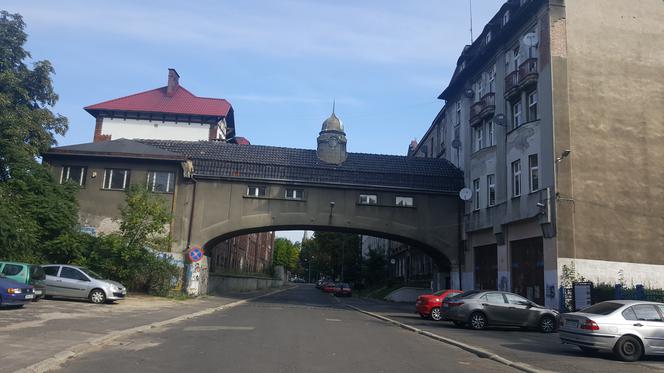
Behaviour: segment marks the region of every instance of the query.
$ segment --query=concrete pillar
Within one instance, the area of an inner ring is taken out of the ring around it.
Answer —
[[[457,262],[451,262],[450,267],[450,284],[451,289],[461,289],[460,268],[459,263]]]
[[[559,298],[558,283],[557,257],[556,238],[543,238],[544,276],[545,291],[544,295],[545,299],[545,306],[551,308],[558,308],[559,303],[558,298]]]
[[[506,238],[505,241],[502,245],[497,245],[497,284],[498,290],[507,291],[511,291],[511,276],[510,269],[511,265],[509,253],[508,241]]]
[[[464,263],[462,277],[462,288],[461,290],[465,291],[474,290],[474,270],[475,266],[474,259],[474,249],[470,247],[470,242],[467,242],[467,247],[464,253]]]

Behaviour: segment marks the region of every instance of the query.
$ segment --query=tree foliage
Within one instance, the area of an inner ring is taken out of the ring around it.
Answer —
[[[294,243],[286,238],[280,237],[275,239],[273,258],[273,263],[275,266],[280,265],[289,271],[293,271],[297,269],[301,249],[299,242]]]
[[[313,238],[302,243],[302,251],[300,255],[300,263],[304,268],[308,268],[308,263],[303,260],[311,260],[312,279],[322,276],[327,276],[336,279],[352,282],[360,281],[361,277],[361,256],[360,243],[358,235],[354,234],[331,232],[320,232],[318,231],[314,233]]]

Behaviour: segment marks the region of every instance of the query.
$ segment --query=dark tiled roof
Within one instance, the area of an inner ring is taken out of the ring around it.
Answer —
[[[45,156],[56,155],[74,155],[97,156],[103,156],[129,158],[160,159],[175,160],[183,160],[186,158],[181,154],[172,152],[162,148],[127,139],[122,138],[110,141],[88,143],[52,148],[44,154]]]
[[[425,190],[439,192],[456,192],[463,187],[462,173],[447,160],[399,156],[356,153],[349,153],[346,161],[340,166],[323,163],[317,157],[315,150],[253,145],[241,145],[207,141],[190,142],[185,141],[149,140],[135,140],[174,153],[182,154],[194,162],[194,174],[200,177],[223,178],[235,178],[255,180],[265,180],[372,187]]]

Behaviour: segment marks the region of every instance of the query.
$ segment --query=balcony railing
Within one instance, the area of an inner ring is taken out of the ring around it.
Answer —
[[[508,97],[507,98],[511,96],[518,91],[519,83],[519,70],[515,70],[508,74],[505,78],[505,97]]]
[[[538,68],[537,59],[531,58],[525,61],[519,66],[518,75],[518,83],[520,87],[524,87],[536,82],[538,77]]]
[[[483,118],[493,115],[495,111],[495,93],[491,92],[486,94],[477,102],[471,106],[471,117],[470,121],[471,125],[475,125],[480,123]]]

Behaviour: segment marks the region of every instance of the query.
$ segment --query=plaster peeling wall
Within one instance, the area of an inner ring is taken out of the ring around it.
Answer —
[[[577,273],[589,280],[595,283],[605,283],[613,285],[619,282],[619,271],[622,271],[626,286],[633,286],[638,284],[642,284],[647,288],[664,288],[664,265],[658,265],[634,263],[596,260],[564,258],[558,258],[558,273],[562,273],[563,264],[569,267],[574,261]]]
[[[189,141],[208,140],[210,128],[209,124],[179,122],[163,122],[159,120],[143,120],[115,118],[104,118],[102,128],[102,135],[111,135],[112,140],[121,138],[134,139],[152,139],[175,140]]]

